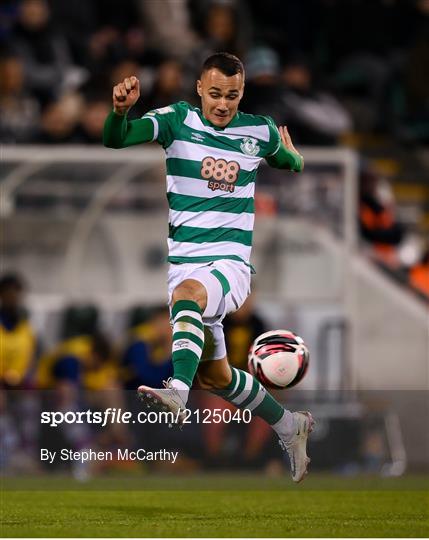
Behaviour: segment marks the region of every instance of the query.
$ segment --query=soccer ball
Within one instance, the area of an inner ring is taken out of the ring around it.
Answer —
[[[277,389],[289,388],[295,385],[302,380],[307,371],[309,363],[309,352],[302,338],[288,330],[273,330],[265,333],[259,336],[253,343],[249,350],[248,363],[249,372],[259,380],[264,386]]]

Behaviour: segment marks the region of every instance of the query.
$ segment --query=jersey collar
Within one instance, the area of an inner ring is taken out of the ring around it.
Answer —
[[[230,122],[224,127],[220,127],[216,126],[209,121],[209,120],[205,118],[200,108],[195,108],[199,117],[204,125],[213,128],[214,130],[222,132],[223,131],[227,128],[230,128],[236,126],[240,113],[240,111],[237,111],[237,112]]]

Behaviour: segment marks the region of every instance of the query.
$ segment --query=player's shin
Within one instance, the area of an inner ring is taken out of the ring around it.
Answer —
[[[265,420],[282,437],[288,437],[293,433],[294,425],[293,417],[291,412],[287,410],[260,384],[258,380],[248,373],[232,367],[232,379],[230,384],[225,388],[221,390],[216,390],[215,393],[236,406],[241,409],[247,409],[251,410],[253,416],[258,416]]]
[[[188,393],[194,379],[202,353],[204,346],[204,333],[201,310],[196,302],[188,300],[179,300],[174,305],[172,309],[173,331],[172,357],[174,373],[171,383],[173,387],[180,391],[181,395],[185,397],[184,401],[186,402]]]

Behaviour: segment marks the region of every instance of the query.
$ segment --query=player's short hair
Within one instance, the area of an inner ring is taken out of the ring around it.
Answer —
[[[227,76],[232,76],[240,73],[244,75],[244,68],[243,64],[239,58],[232,54],[225,52],[219,52],[212,55],[206,59],[202,67],[201,74],[211,69],[216,68],[222,73]]]

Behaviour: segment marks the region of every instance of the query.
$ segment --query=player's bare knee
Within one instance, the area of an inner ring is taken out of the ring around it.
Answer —
[[[180,283],[174,290],[172,296],[172,304],[174,305],[177,301],[184,300],[190,300],[196,302],[199,306],[202,311],[206,308],[207,302],[207,295],[205,287],[198,281],[190,279],[187,279]]]

